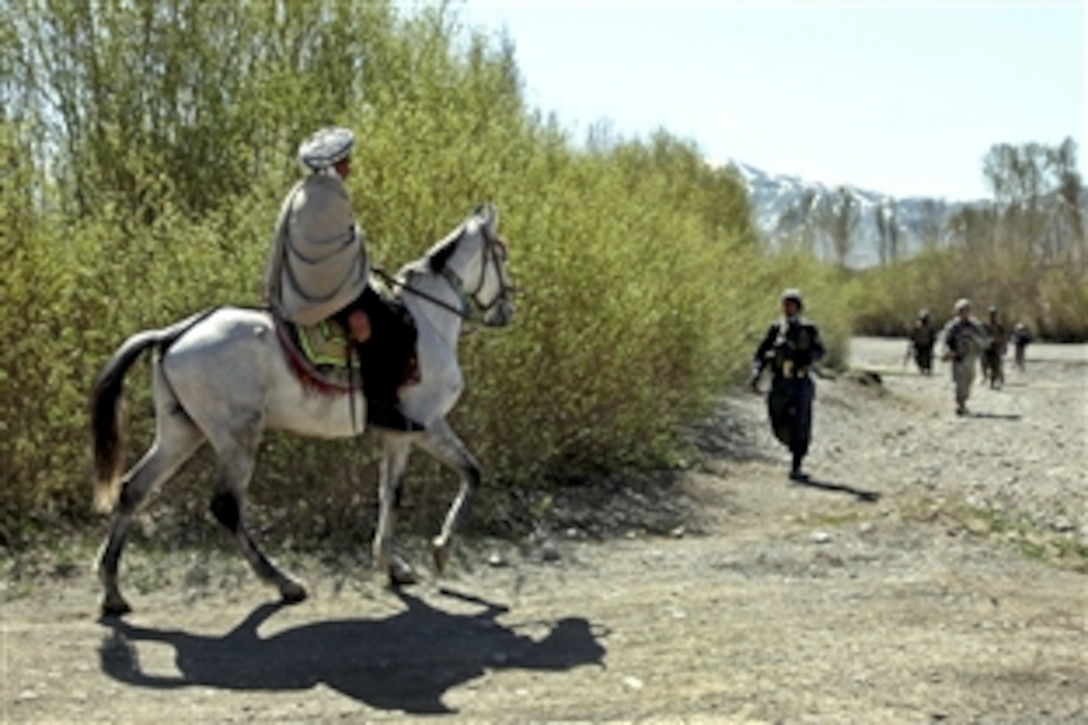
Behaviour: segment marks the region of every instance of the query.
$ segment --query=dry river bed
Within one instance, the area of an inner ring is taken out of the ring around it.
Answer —
[[[903,341],[854,339],[851,356],[854,372],[818,383],[811,485],[790,484],[785,475],[788,456],[769,435],[761,399],[747,392],[724,396],[713,416],[693,429],[690,465],[680,473],[620,477],[595,492],[567,491],[556,496],[536,533],[522,541],[469,541],[446,576],[397,593],[369,570],[366,553],[337,551],[323,558],[284,553],[281,561],[308,583],[312,597],[297,606],[280,607],[232,551],[129,549],[121,577],[136,611],[122,621],[97,619],[98,587],[89,570],[92,548],[74,544],[31,553],[3,553],[0,586],[0,717],[5,722],[372,722],[421,718],[473,722],[1088,722],[1088,484],[1085,477],[1088,347],[1031,345],[1027,372],[1009,371],[1004,389],[975,388],[969,417],[955,417],[947,365],[928,378],[902,367]],[[878,372],[879,385],[858,369]]]

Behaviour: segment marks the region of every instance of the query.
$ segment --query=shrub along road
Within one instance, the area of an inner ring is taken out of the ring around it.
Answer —
[[[713,418],[693,431],[693,464],[682,475],[631,476],[605,493],[567,492],[556,495],[539,530],[523,542],[477,542],[462,553],[449,577],[398,594],[385,589],[359,553],[285,557],[291,569],[308,580],[314,597],[299,606],[278,607],[235,556],[203,551],[156,553],[134,544],[121,574],[137,611],[122,622],[96,622],[97,589],[85,566],[92,553],[78,547],[4,559],[2,712],[4,721],[329,721],[382,721],[445,711],[479,721],[674,719],[733,721],[1085,721],[1088,672],[1085,446],[1086,346],[1032,346],[1027,374],[1010,371],[1004,390],[975,389],[972,418],[955,418],[946,367],[929,379],[899,367],[905,343],[855,339],[853,366],[883,373],[883,386],[854,373],[819,382],[811,486],[790,485],[785,478],[787,456],[770,438],[759,397],[744,393],[724,398]]]

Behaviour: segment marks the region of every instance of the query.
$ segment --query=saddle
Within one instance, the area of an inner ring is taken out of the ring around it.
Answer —
[[[350,342],[343,327],[332,320],[326,320],[312,326],[301,326],[290,322],[270,312],[280,342],[292,369],[306,385],[322,392],[334,392],[345,393],[362,390],[362,379],[360,374],[358,358],[350,354]]]
[[[363,360],[362,356],[375,356],[376,352],[383,358],[393,355],[406,358],[399,376],[394,376],[396,387],[421,382],[415,348],[406,354],[403,350],[374,349],[374,341],[361,346],[351,341],[344,326],[333,317],[313,325],[297,325],[271,312],[277,335],[292,369],[307,385],[320,391],[344,393],[363,390],[364,382],[363,369],[374,367],[369,360]]]

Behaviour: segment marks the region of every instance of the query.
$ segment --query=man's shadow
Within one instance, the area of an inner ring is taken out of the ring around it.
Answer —
[[[971,411],[966,414],[966,417],[980,419],[1006,420],[1011,421],[1017,421],[1021,420],[1023,416],[1020,414],[1014,413],[1010,414],[1002,413],[994,413],[983,411]]]
[[[537,641],[495,621],[508,608],[444,589],[441,594],[484,607],[478,614],[450,614],[402,591],[396,592],[408,609],[387,618],[336,620],[307,624],[264,638],[257,633],[260,626],[285,605],[273,602],[259,606],[231,631],[220,637],[134,626],[116,617],[101,620],[110,630],[99,649],[101,671],[118,681],[139,686],[162,689],[201,686],[233,690],[276,691],[309,689],[321,683],[351,698],[375,708],[416,713],[451,713],[441,699],[448,689],[483,675],[486,669],[514,668],[561,671],[588,664],[602,665],[605,652],[587,619],[571,617],[548,624],[550,631]],[[141,670],[138,645],[142,642],[166,643],[174,648],[178,676],[150,675]]]
[[[845,493],[854,496],[858,501],[874,503],[880,500],[881,496],[879,492],[860,489],[844,484],[840,484],[827,481],[822,481],[811,477],[806,480],[797,480],[791,481],[796,485],[840,493]]]

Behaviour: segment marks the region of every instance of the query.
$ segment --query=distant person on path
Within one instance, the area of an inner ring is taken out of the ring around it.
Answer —
[[[971,307],[969,299],[961,298],[954,304],[955,315],[942,330],[943,360],[952,362],[952,376],[955,387],[956,415],[966,415],[968,411],[966,405],[974,379],[981,353],[987,349],[988,341],[984,328],[971,314]]]
[[[983,355],[983,366],[984,374],[992,389],[999,389],[1004,383],[1003,360],[1007,352],[1007,344],[1008,340],[1005,327],[1000,321],[997,307],[992,305],[989,309],[988,321],[983,327],[990,342]]]
[[[919,370],[924,375],[932,375],[933,351],[939,331],[932,323],[928,310],[921,310],[916,321],[909,334],[908,357],[912,355]]]
[[[1014,345],[1015,357],[1015,365],[1020,372],[1025,372],[1025,350],[1027,345],[1032,341],[1032,337],[1025,324],[1019,321],[1016,325],[1012,336]]]
[[[788,447],[792,455],[789,479],[802,482],[810,480],[808,475],[802,472],[802,462],[809,449],[812,419],[812,405],[815,390],[811,377],[812,364],[824,356],[824,349],[817,326],[801,316],[803,300],[800,290],[788,289],[781,294],[782,318],[771,324],[753,359],[750,386],[759,393],[759,381],[764,368],[769,365],[773,373],[771,387],[767,397],[768,412],[773,432],[778,440]]]

